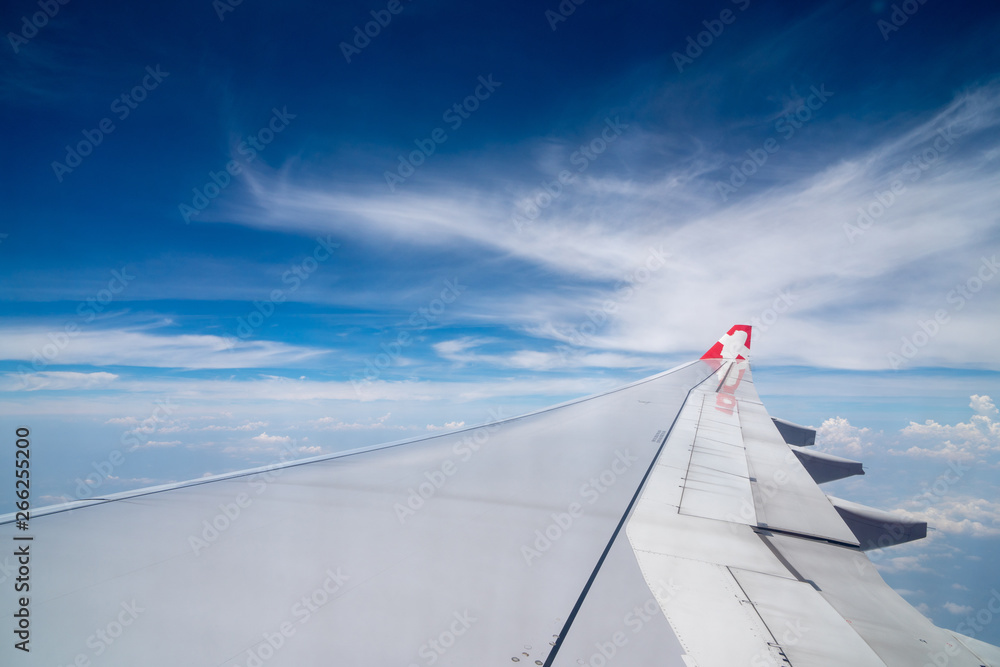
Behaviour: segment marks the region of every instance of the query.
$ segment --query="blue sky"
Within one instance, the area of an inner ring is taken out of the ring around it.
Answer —
[[[99,492],[117,491],[268,463],[287,450],[305,456],[511,415],[631,381],[699,355],[734,322],[753,322],[756,381],[771,414],[820,427],[821,447],[865,460],[870,474],[830,489],[848,499],[923,516],[938,528],[925,542],[888,551],[878,562],[888,580],[941,626],[953,627],[987,603],[1000,578],[989,565],[1000,552],[998,382],[1000,153],[1000,14],[980,2],[856,3],[545,3],[374,2],[133,6],[96,2],[53,6],[18,0],[0,9],[6,44],[0,50],[4,163],[0,228],[0,423],[31,426],[36,439],[38,496],[54,501],[81,495],[79,481],[101,469]],[[957,462],[970,467],[942,495],[920,496]],[[986,626],[978,636],[1000,643],[999,624]]]

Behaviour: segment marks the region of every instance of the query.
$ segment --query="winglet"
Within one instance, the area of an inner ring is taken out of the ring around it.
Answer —
[[[751,325],[735,325],[723,336],[700,359],[745,360],[749,358],[751,339]]]

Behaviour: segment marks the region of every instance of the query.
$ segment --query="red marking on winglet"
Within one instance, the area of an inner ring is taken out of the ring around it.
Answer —
[[[751,340],[751,325],[735,325],[700,358],[709,359],[746,360],[749,356]]]

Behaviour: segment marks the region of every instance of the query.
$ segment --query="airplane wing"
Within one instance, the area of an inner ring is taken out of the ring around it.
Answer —
[[[19,555],[18,594],[7,581],[1,609],[5,623],[2,665],[204,665],[234,667],[348,665],[420,667],[434,665],[653,665],[699,667],[743,665],[1000,665],[1000,649],[934,626],[885,584],[864,551],[920,537],[927,526],[825,495],[816,482],[862,472],[856,462],[809,452],[813,431],[769,417],[755,392],[749,364],[750,327],[736,325],[700,359],[607,393],[450,433],[33,511],[25,530],[9,515],[0,518],[0,540]]]

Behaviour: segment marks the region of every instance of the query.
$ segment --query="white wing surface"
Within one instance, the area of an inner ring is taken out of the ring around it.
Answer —
[[[782,438],[801,426],[772,422],[754,391],[749,365],[750,328],[737,325],[701,359],[608,393],[463,431],[42,510],[31,515],[29,531],[17,530],[12,516],[0,517],[0,540],[28,547],[30,579],[27,653],[9,633],[0,651],[3,665],[196,665],[255,667],[278,665],[686,665],[921,665],[946,655],[948,665],[1000,665],[997,648],[935,627],[884,584],[864,552],[885,535],[896,541],[918,537],[921,525],[880,525],[881,514],[843,501],[836,507],[813,480],[851,474],[853,462],[812,457]],[[22,603],[4,590],[2,615],[14,626]]]

